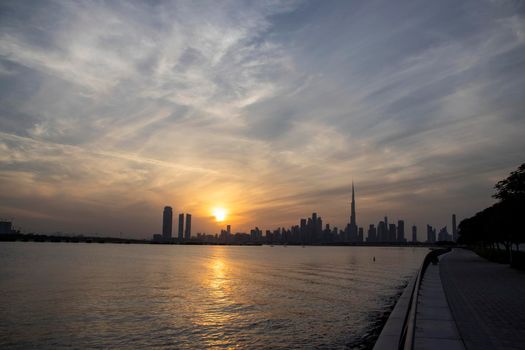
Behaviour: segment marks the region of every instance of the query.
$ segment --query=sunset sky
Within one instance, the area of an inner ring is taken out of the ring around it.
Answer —
[[[0,6],[0,218],[9,218],[26,232],[68,232],[147,237],[160,232],[163,206],[171,205],[175,213],[193,213],[193,232],[215,233],[228,222],[234,231],[248,231],[256,225],[265,230],[291,225],[315,211],[329,223],[343,228],[350,214],[351,182],[355,181],[358,226],[374,225],[386,214],[392,220],[405,219],[406,226],[419,225],[419,239],[424,239],[424,225],[449,226],[452,212],[462,219],[492,204],[493,185],[525,161],[525,4],[519,1],[377,1],[122,1],[1,1]],[[211,215],[215,207],[227,209],[226,221],[217,225]]]

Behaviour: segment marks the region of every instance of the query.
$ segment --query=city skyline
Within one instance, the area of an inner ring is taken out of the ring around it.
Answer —
[[[162,234],[153,234],[152,241],[162,243],[206,242],[211,243],[270,243],[315,244],[348,243],[432,243],[439,241],[457,241],[456,214],[451,214],[451,223],[452,233],[448,234],[448,224],[442,227],[438,235],[432,225],[427,224],[426,236],[422,239],[417,235],[417,226],[413,224],[411,238],[407,238],[405,228],[405,220],[398,218],[397,223],[388,223],[388,216],[384,215],[384,220],[378,222],[377,227],[373,224],[369,224],[365,235],[365,226],[358,226],[357,221],[355,187],[352,181],[352,190],[350,206],[350,216],[347,224],[339,227],[323,221],[321,216],[315,211],[307,218],[300,218],[296,224],[289,227],[270,225],[266,227],[259,225],[254,226],[249,232],[241,230],[232,231],[231,226],[226,219],[225,215],[216,216],[216,220],[224,225],[219,232],[198,232],[192,236],[191,231],[191,214],[180,213],[178,219],[178,236],[171,238],[172,216],[172,208],[168,206],[164,207],[162,218]],[[186,223],[183,221],[186,216]]]
[[[205,2],[169,1],[90,2],[2,1],[0,5],[0,215],[27,232],[58,232],[124,234],[134,238],[148,238],[159,231],[159,209],[168,204],[178,213],[192,213],[192,232],[218,232],[225,224],[215,220],[214,209],[223,208],[232,227],[248,233],[255,225],[289,227],[307,213],[322,212],[323,220],[341,228],[348,223],[347,201],[351,194],[352,179],[359,185],[359,223],[376,223],[385,215],[405,220],[405,230],[416,223],[422,236],[428,223],[439,230],[452,213],[463,219],[494,203],[493,184],[523,162],[524,137],[525,45],[524,7],[522,3],[479,0],[434,2],[380,1]]]

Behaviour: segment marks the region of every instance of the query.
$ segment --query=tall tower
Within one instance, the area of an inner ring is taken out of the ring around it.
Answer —
[[[355,202],[355,197],[354,184],[352,181],[352,193],[351,210],[350,225],[353,227],[358,226],[356,225],[356,221]]]
[[[185,234],[185,240],[188,241],[190,240],[191,236],[191,214],[186,213]]]
[[[162,238],[167,241],[171,240],[172,234],[172,208],[168,206],[166,206],[163,211],[163,217],[162,234]]]
[[[397,242],[402,243],[406,242],[405,235],[404,224],[404,220],[398,220],[397,233]]]
[[[184,239],[183,235],[184,231],[184,214],[182,213],[179,214],[178,227],[178,238],[179,242],[182,242]]]
[[[349,240],[354,242],[358,240],[358,228],[356,222],[355,200],[355,195],[354,184],[352,181],[352,195],[351,208],[350,223],[348,227],[348,231]]]

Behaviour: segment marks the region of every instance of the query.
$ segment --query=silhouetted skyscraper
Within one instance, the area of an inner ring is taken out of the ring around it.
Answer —
[[[317,242],[321,241],[322,237],[322,218],[319,216],[317,219],[316,236],[316,242]]]
[[[312,213],[311,222],[309,230],[310,237],[309,240],[311,242],[316,242],[318,235],[317,229],[318,227],[318,220],[317,213]]]
[[[377,231],[374,225],[372,224],[369,225],[368,233],[367,242],[378,242]]]
[[[307,241],[307,220],[303,218],[301,218],[300,223],[300,232],[301,242],[303,243]]]
[[[384,242],[388,241],[388,229],[384,221],[380,221],[378,224],[377,233],[377,241],[380,242]]]
[[[431,227],[433,226],[427,225],[427,243],[435,243],[436,241],[436,231]]]
[[[191,239],[191,214],[186,213],[185,233],[185,240],[188,241]]]
[[[404,222],[403,220],[398,220],[397,233],[397,242],[398,242],[402,243],[406,241],[405,239]]]
[[[162,238],[167,241],[171,240],[172,234],[172,208],[168,206],[166,206],[163,211],[163,217],[162,234]]]
[[[454,213],[452,216],[452,239],[453,241],[457,241],[457,231],[456,220],[456,216]]]
[[[355,197],[354,184],[352,181],[352,193],[351,210],[350,225],[356,227],[356,220],[355,201]]]
[[[414,224],[412,227],[412,242],[417,242],[417,228]]]
[[[356,219],[355,200],[355,195],[354,184],[352,181],[352,191],[351,210],[350,221],[347,227],[347,233],[348,239],[349,241],[354,242],[358,241],[358,227],[356,223]]]
[[[396,240],[396,225],[394,224],[389,224],[388,229],[388,241],[391,242],[395,242]]]
[[[184,231],[184,214],[182,213],[179,214],[178,227],[178,239],[181,243],[184,239],[183,235]]]
[[[450,241],[452,240],[452,236],[448,233],[447,228],[447,226],[444,226],[439,232],[438,237],[438,241]]]

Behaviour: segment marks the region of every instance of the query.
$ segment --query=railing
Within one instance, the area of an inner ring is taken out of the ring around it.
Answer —
[[[427,254],[418,273],[416,281],[412,287],[410,299],[404,321],[401,336],[399,340],[398,349],[401,350],[412,350],[413,348],[415,331],[417,307],[419,290],[421,285],[424,274],[429,264],[438,260],[438,256],[451,251],[451,247],[447,249],[436,249]]]

